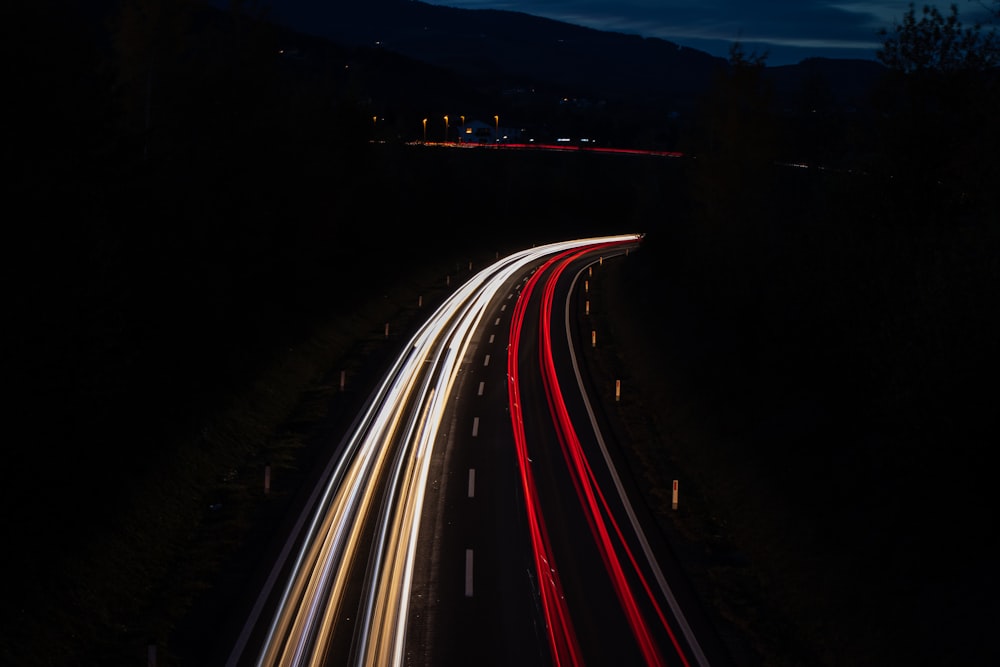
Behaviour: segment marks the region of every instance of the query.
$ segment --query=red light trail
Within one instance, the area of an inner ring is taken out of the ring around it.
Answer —
[[[560,585],[529,461],[521,411],[518,365],[518,351],[525,310],[536,286],[542,284],[539,336],[540,367],[550,411],[566,463],[598,549],[639,648],[647,665],[665,665],[665,660],[639,605],[637,593],[629,583],[628,566],[633,571],[667,633],[682,664],[688,666],[689,662],[611,512],[607,501],[597,482],[569,415],[558,381],[552,354],[551,317],[555,288],[560,276],[572,262],[597,249],[612,247],[619,243],[603,243],[580,250],[570,250],[553,257],[538,269],[527,283],[518,300],[511,325],[508,371],[510,386],[510,409],[540,584],[548,577],[550,586],[543,587],[541,594],[555,664],[582,664],[582,658]]]

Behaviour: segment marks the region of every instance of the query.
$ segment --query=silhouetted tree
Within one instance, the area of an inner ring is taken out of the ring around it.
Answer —
[[[722,274],[740,272],[753,253],[748,246],[760,241],[758,224],[769,216],[776,137],[771,109],[771,89],[763,74],[767,54],[747,54],[739,43],[733,43],[728,62],[720,69],[701,103],[695,143],[687,149],[694,157],[692,176],[693,215],[697,222],[698,245],[707,253],[705,261],[718,262],[717,278],[728,281]]]
[[[763,157],[761,151],[770,152],[769,145],[773,137],[769,122],[769,108],[771,100],[771,92],[762,76],[766,63],[767,54],[746,54],[741,44],[735,42],[730,49],[730,56],[726,66],[718,71],[712,86],[702,103],[704,130],[701,146],[697,150],[698,154],[745,164],[756,161]]]
[[[994,30],[984,31],[982,23],[967,27],[960,21],[957,6],[953,4],[946,16],[933,6],[924,6],[919,16],[912,3],[900,23],[879,32],[884,40],[876,56],[889,70],[876,99],[885,120],[883,125],[884,153],[890,175],[902,182],[913,213],[938,210],[950,216],[956,213],[956,206],[979,208],[996,204],[995,185],[1000,177],[994,156],[1000,144],[1000,98],[997,73],[1000,62],[1000,43]]]
[[[918,21],[915,8],[911,2],[901,24],[896,24],[891,32],[887,29],[879,30],[884,42],[877,52],[878,60],[892,70],[904,73],[934,72],[943,73],[977,71],[985,71],[1000,64],[1000,46],[995,31],[983,32],[981,22],[965,28],[960,20],[957,5],[951,4],[948,16],[943,15],[935,6],[924,5]]]
[[[889,70],[877,93],[882,180],[865,179],[850,192],[854,199],[837,206],[856,215],[842,215],[839,226],[865,242],[850,241],[840,254],[855,257],[852,273],[861,279],[853,285],[857,330],[854,348],[865,363],[872,403],[885,421],[907,434],[907,448],[921,438],[929,442],[946,434],[951,446],[949,467],[977,450],[979,438],[996,425],[982,406],[987,399],[978,388],[995,373],[998,362],[994,344],[1000,326],[993,308],[1000,280],[996,263],[999,171],[995,155],[1000,148],[1000,108],[997,82],[998,44],[994,31],[984,32],[982,25],[963,27],[954,4],[947,15],[929,6],[918,11],[911,5],[902,22],[881,33],[885,41],[877,56]],[[939,465],[938,453],[928,448],[912,459],[914,469]],[[862,225],[856,224],[868,209],[878,211]],[[861,188],[877,182],[879,187],[860,194]],[[841,287],[847,285],[852,276],[845,272]]]

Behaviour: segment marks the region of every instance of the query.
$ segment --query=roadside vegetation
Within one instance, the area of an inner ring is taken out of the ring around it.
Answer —
[[[643,249],[623,264],[621,284],[604,292],[605,308],[615,312],[603,361],[635,387],[621,411],[643,434],[638,455],[645,473],[656,481],[657,461],[689,491],[679,512],[664,509],[665,478],[651,483],[653,503],[670,529],[697,536],[693,571],[721,618],[744,629],[756,653],[745,664],[788,665],[989,664],[998,658],[987,629],[995,622],[994,525],[996,503],[991,497],[990,452],[998,431],[991,380],[1000,368],[996,345],[1000,324],[995,307],[1000,291],[1000,208],[997,201],[998,93],[996,36],[981,26],[964,27],[953,12],[911,9],[900,24],[885,32],[880,58],[890,71],[874,99],[879,112],[842,135],[863,137],[871,152],[859,163],[831,161],[825,169],[776,167],[783,129],[768,108],[760,57],[734,49],[730,72],[720,78],[712,98],[730,100],[706,112],[709,154],[690,170],[692,198],[648,232]],[[862,155],[858,144],[840,154]]]

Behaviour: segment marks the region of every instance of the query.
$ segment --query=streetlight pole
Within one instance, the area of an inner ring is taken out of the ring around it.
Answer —
[[[424,118],[422,122],[423,126],[423,143],[426,144],[427,138],[427,125],[428,119]]]
[[[447,115],[446,115],[442,118],[444,118],[445,126],[445,133],[444,140],[446,144],[448,140],[448,138],[449,120]]]
[[[499,116],[494,114],[495,126],[495,141],[496,145],[499,145]]]

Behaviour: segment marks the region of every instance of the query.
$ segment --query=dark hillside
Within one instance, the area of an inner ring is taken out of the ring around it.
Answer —
[[[764,74],[773,84],[776,97],[788,108],[798,110],[798,105],[809,106],[808,112],[824,112],[833,109],[847,110],[858,113],[871,108],[874,88],[885,73],[885,67],[876,61],[811,58],[793,66],[768,67]]]
[[[285,0],[272,8],[271,18],[298,31],[319,35],[340,43],[371,46],[375,45],[451,69],[468,77],[504,82],[504,87],[556,84],[559,97],[627,98],[634,102],[641,96],[651,96],[657,103],[672,99],[678,104],[702,90],[708,75],[721,60],[702,52],[661,40],[595,30],[516,12],[461,9],[404,0],[379,0],[363,3],[306,3],[301,0]]]
[[[362,3],[316,3],[305,0],[285,0],[272,6],[267,16],[297,32],[324,37],[341,44],[385,49],[454,71],[469,86],[499,94],[528,90],[550,102],[565,98],[602,102],[627,109],[628,113],[662,118],[670,112],[691,113],[718,68],[727,66],[724,59],[665,40],[592,29],[516,12],[462,9],[406,0],[379,0]],[[811,59],[797,65],[771,68],[779,108],[787,108],[803,101],[804,94],[820,79],[829,96],[839,106],[856,110],[869,107],[869,87],[884,67],[873,61]]]

